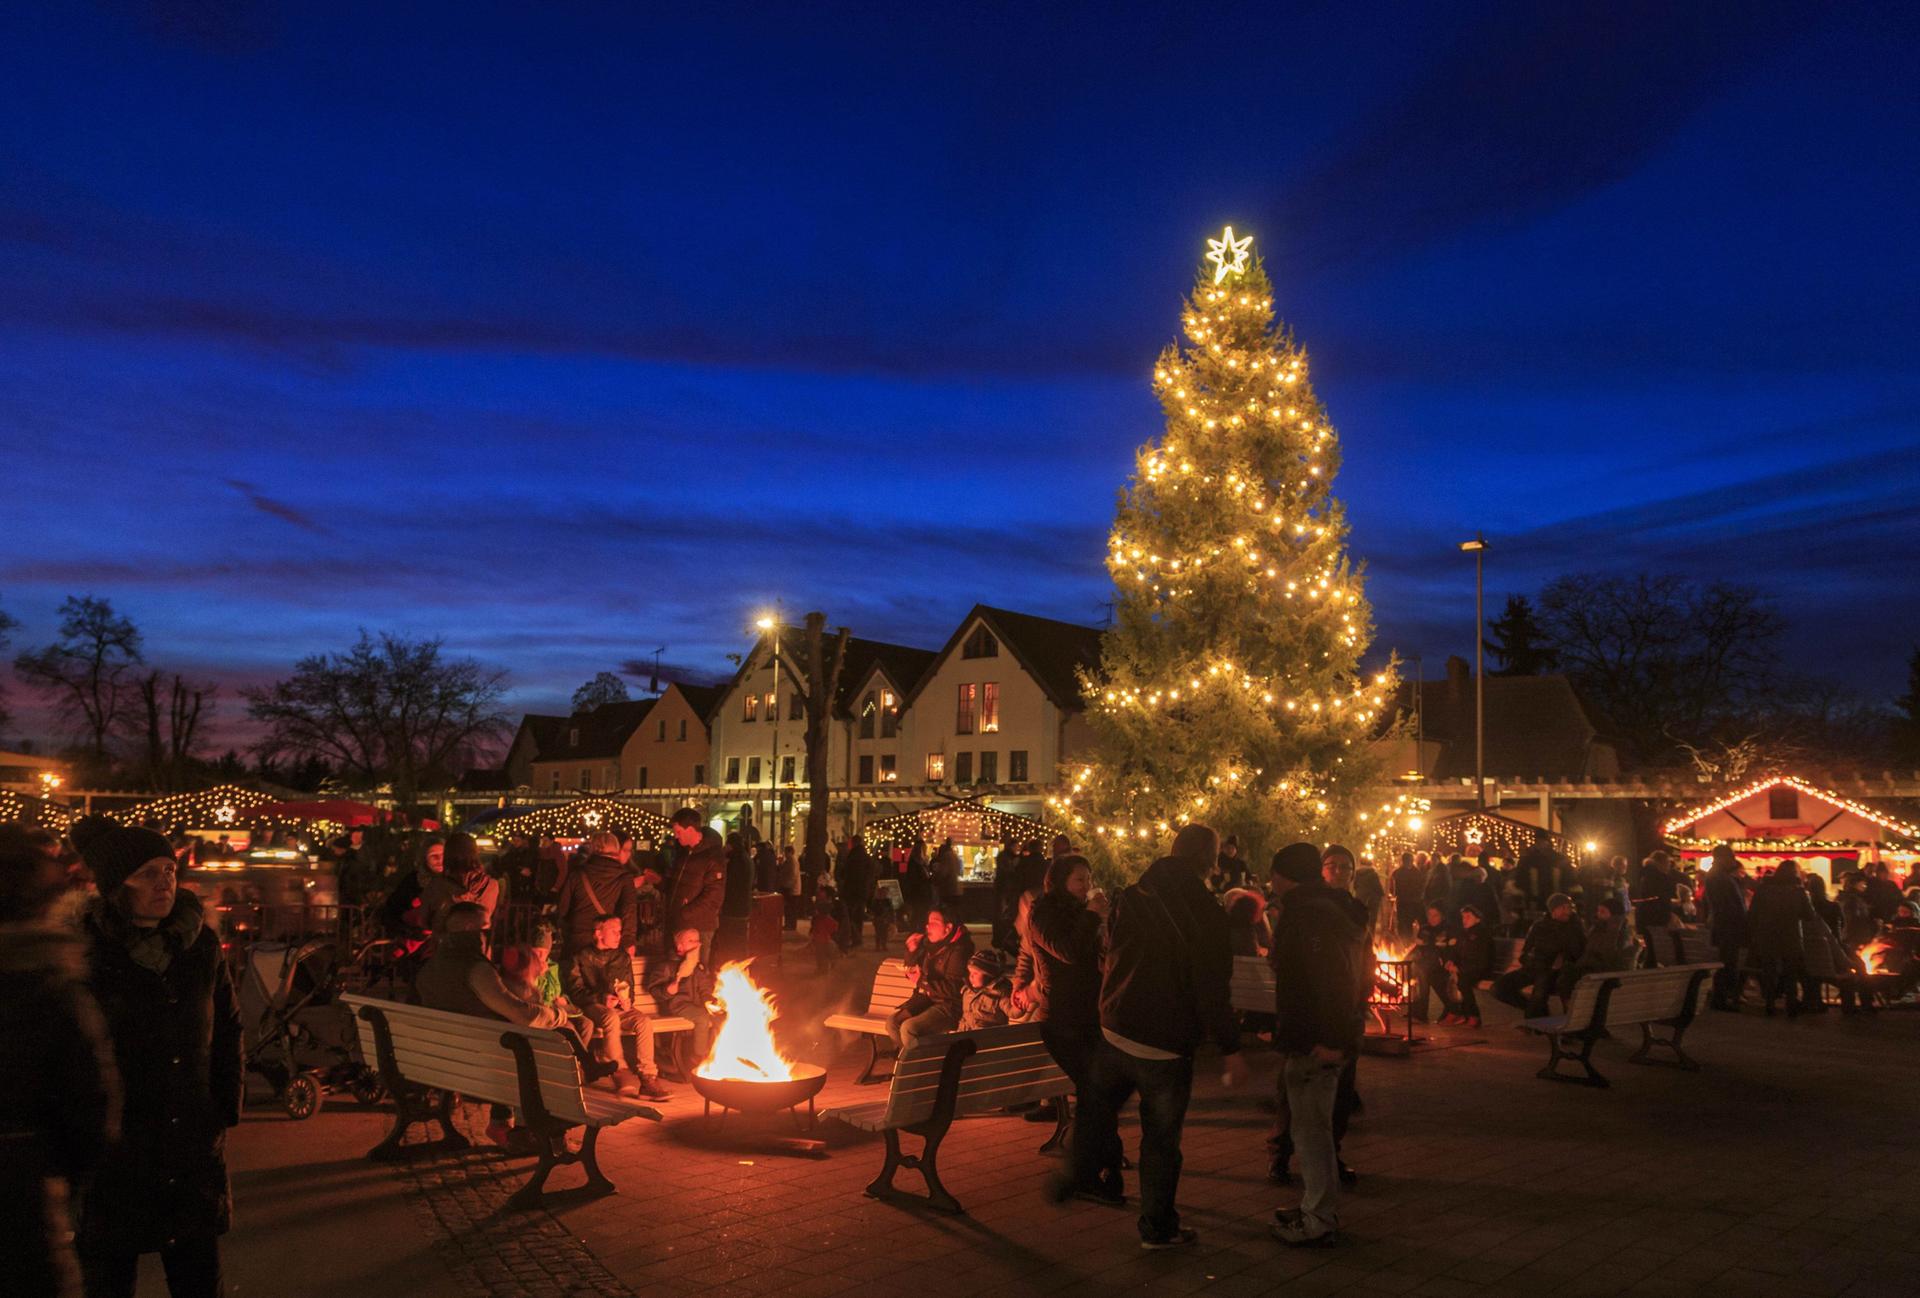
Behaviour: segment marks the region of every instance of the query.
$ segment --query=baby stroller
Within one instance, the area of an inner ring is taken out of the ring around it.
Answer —
[[[378,1102],[383,1092],[376,1072],[360,1058],[356,1032],[348,1010],[336,1001],[344,968],[332,943],[312,939],[301,943],[258,942],[249,947],[238,993],[245,1031],[245,1067],[266,1079],[290,1118],[302,1120],[319,1111],[328,1092],[345,1089],[366,1106]]]

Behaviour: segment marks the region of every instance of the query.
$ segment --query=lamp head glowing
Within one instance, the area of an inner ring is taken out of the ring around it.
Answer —
[[[756,620],[755,625],[760,631],[771,631],[777,624],[776,619],[771,615],[762,615]]]
[[[1589,854],[1595,853],[1598,849],[1598,843],[1594,840],[1586,840],[1583,845],[1585,851]]]
[[[1483,538],[1476,536],[1476,538],[1459,543],[1459,549],[1464,552],[1482,552],[1488,547]]]

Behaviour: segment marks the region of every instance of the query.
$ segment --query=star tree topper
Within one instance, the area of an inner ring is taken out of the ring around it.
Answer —
[[[1215,264],[1214,284],[1218,284],[1229,274],[1238,274],[1245,270],[1251,244],[1253,240],[1252,235],[1236,241],[1233,229],[1230,225],[1224,228],[1222,239],[1208,239],[1209,251],[1205,259]]]

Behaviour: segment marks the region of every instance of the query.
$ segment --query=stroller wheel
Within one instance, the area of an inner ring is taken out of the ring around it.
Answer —
[[[371,1108],[379,1103],[385,1096],[385,1089],[377,1074],[367,1071],[355,1075],[348,1083],[348,1090],[362,1106]]]
[[[304,1072],[291,1079],[286,1088],[283,1098],[285,1110],[290,1118],[297,1120],[307,1119],[319,1111],[323,1104],[324,1088],[318,1073]]]

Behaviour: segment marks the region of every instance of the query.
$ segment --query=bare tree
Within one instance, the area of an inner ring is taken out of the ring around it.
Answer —
[[[24,652],[14,662],[15,671],[26,684],[51,698],[63,719],[81,736],[92,759],[103,764],[108,756],[108,743],[127,697],[125,674],[143,661],[142,636],[130,619],[115,614],[109,601],[84,596],[67,598],[61,606],[58,641],[40,650]]]
[[[217,687],[190,683],[176,672],[169,677],[157,669],[134,679],[133,684],[138,709],[126,712],[124,729],[139,743],[144,754],[145,778],[155,788],[171,791],[184,787],[187,773],[204,738],[204,726],[213,713]]]
[[[18,629],[19,622],[0,609],[0,654],[10,647],[12,633]],[[4,680],[0,680],[0,733],[4,733],[12,720],[6,705],[6,690]]]
[[[1778,661],[1776,642],[1784,623],[1753,589],[1726,583],[1696,584],[1676,576],[1575,574],[1554,580],[1542,591],[1537,620],[1567,673],[1642,761],[1655,761],[1672,756],[1681,745],[1707,746],[1728,723],[1738,723],[1776,684]]]
[[[298,661],[292,676],[269,687],[245,690],[249,715],[267,728],[256,750],[261,757],[317,757],[370,786],[388,782],[401,806],[410,805],[430,780],[449,780],[483,748],[498,744],[510,729],[500,706],[506,677],[469,659],[445,659],[442,639],[412,641],[384,632],[376,640],[365,632],[346,653],[316,655]]]
[[[571,700],[572,711],[577,714],[591,711],[606,704],[628,701],[629,695],[625,684],[614,672],[602,671],[575,691]]]
[[[823,612],[809,612],[795,644],[792,637],[782,643],[798,649],[781,654],[779,666],[802,701],[805,720],[804,736],[809,802],[802,867],[818,872],[827,868],[827,827],[829,784],[828,758],[831,715],[845,660],[850,633],[848,627],[838,627],[830,642],[825,634],[826,616]]]

